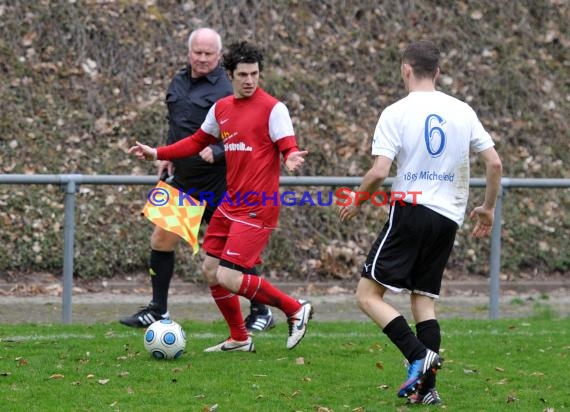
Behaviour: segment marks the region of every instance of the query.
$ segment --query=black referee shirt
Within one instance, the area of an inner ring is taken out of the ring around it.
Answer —
[[[167,118],[169,127],[168,131],[167,144],[171,144],[192,134],[199,129],[212,105],[218,100],[233,93],[231,83],[223,67],[219,66],[208,75],[197,79],[191,79],[191,67],[184,68],[176,74],[170,84],[166,96],[166,101],[168,112]],[[207,191],[221,192],[225,191],[225,171],[226,167],[223,147],[221,143],[213,146],[215,160],[214,164],[206,162],[198,155],[173,161],[175,168],[175,181],[185,189],[194,188],[198,191],[209,190]]]

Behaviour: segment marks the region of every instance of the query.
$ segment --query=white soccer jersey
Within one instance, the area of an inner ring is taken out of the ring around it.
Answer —
[[[470,151],[479,152],[494,146],[491,137],[482,125],[473,109],[466,103],[439,91],[431,92],[411,92],[408,96],[389,106],[383,111],[376,127],[372,147],[372,154],[385,156],[397,162],[397,174],[391,190],[407,193],[405,201],[412,203],[414,199],[419,203],[455,221],[460,227],[463,222],[468,199],[470,171],[469,157]],[[422,192],[412,196],[411,192]]]

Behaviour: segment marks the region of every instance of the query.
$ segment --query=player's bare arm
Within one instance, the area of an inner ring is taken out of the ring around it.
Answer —
[[[368,193],[374,193],[387,177],[391,168],[392,160],[384,156],[377,156],[372,167],[365,175],[358,190],[359,193],[365,192]],[[354,196],[352,201],[348,205],[339,207],[339,217],[342,222],[346,222],[355,217],[358,213],[362,204],[366,200],[363,200],[357,204]]]

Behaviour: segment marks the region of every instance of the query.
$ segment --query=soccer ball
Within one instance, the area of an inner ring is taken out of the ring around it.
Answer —
[[[144,334],[144,347],[154,358],[161,359],[174,359],[178,358],[183,354],[186,344],[186,336],[184,331],[179,324],[169,319],[162,319],[151,324],[146,330]]]

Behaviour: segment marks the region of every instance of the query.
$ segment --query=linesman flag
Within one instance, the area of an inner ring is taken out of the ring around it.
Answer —
[[[205,205],[200,205],[200,202],[191,197],[180,190],[173,187],[160,180],[157,185],[150,191],[147,197],[147,201],[142,211],[143,215],[154,224],[168,231],[176,234],[188,242],[191,246],[193,250],[193,255],[197,253],[199,249],[198,235],[202,217],[205,209]]]

